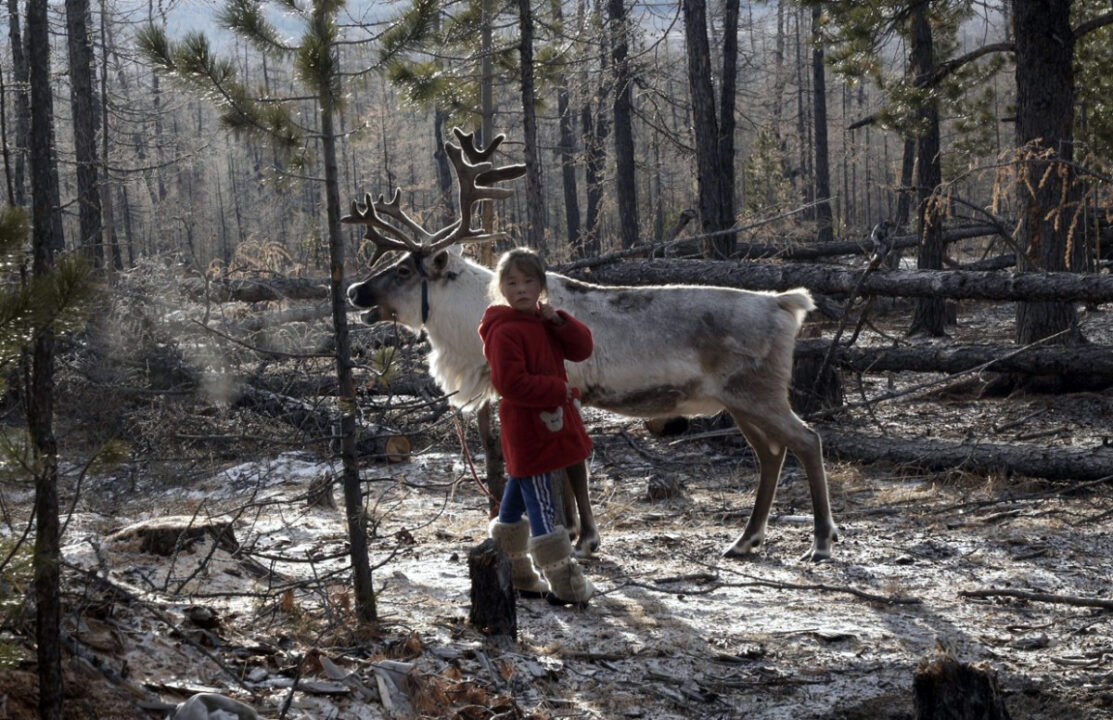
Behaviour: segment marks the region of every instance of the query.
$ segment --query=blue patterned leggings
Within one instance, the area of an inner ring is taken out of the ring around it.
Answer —
[[[527,514],[532,536],[536,537],[553,533],[555,526],[556,510],[551,473],[544,473],[523,478],[508,475],[500,507],[499,521],[505,523],[515,523],[521,520],[523,514]]]

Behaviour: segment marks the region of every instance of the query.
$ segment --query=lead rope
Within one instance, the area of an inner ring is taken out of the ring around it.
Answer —
[[[459,413],[454,413],[453,417],[463,453],[465,459],[475,482],[480,489],[488,498],[492,504],[491,518],[497,517],[501,504],[499,499],[495,498],[488,488],[478,477],[470,451],[467,445],[463,425],[460,419]]]

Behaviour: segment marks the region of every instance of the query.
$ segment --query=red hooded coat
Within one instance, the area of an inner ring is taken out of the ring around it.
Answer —
[[[518,477],[526,477],[563,468],[587,458],[593,448],[578,411],[579,389],[573,388],[573,398],[567,398],[567,377],[563,360],[578,362],[586,359],[592,354],[593,342],[589,328],[564,311],[557,311],[565,324],[558,326],[536,315],[522,313],[508,306],[492,305],[486,311],[479,328],[494,387],[500,394],[501,445],[509,474]]]

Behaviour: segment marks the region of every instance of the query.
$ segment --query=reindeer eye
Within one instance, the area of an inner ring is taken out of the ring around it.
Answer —
[[[403,264],[398,266],[396,273],[398,277],[404,279],[410,277],[413,273],[412,269],[407,265]]]

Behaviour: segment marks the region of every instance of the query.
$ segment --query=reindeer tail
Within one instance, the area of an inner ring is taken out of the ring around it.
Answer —
[[[809,291],[805,288],[797,288],[783,292],[777,294],[777,300],[780,307],[784,310],[794,315],[798,327],[802,323],[805,315],[816,308],[815,303]]]

